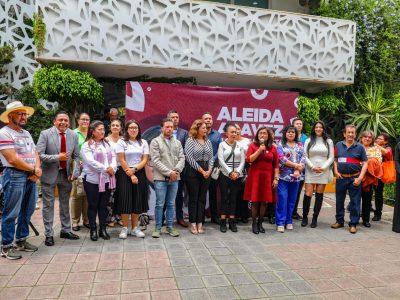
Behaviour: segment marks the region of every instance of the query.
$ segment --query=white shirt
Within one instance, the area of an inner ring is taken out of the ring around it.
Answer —
[[[112,156],[111,161],[109,161],[106,147],[104,146],[106,142],[96,144],[92,143],[90,147],[87,141],[82,146],[81,151],[81,155],[83,163],[83,169],[82,173],[87,182],[94,184],[99,184],[99,176],[104,176],[106,184],[109,180],[109,176],[106,171],[109,166],[113,168],[115,173],[117,168],[116,157],[115,152],[111,150]],[[95,150],[103,152],[104,162],[102,163],[96,160],[95,154]]]
[[[119,140],[116,142],[113,141],[111,137],[109,137],[108,140],[111,147],[115,154],[116,152],[116,148],[119,141]],[[120,164],[117,154],[116,156],[117,165],[119,168]]]
[[[137,165],[141,162],[143,155],[149,155],[149,147],[147,141],[143,139],[141,139],[141,146],[138,141],[127,141],[120,139],[122,140],[119,140],[115,148],[117,155],[120,153],[124,153],[125,155],[125,160],[129,167],[137,167]]]

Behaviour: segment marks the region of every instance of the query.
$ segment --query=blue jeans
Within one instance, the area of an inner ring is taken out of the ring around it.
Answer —
[[[350,219],[349,226],[356,226],[359,221],[360,208],[361,198],[361,185],[357,186],[353,184],[355,177],[351,178],[336,179],[336,222],[340,224],[344,224],[344,216],[345,214],[344,203],[347,191],[349,192],[350,200]]]
[[[172,227],[174,219],[174,210],[175,198],[177,193],[179,181],[172,182],[166,181],[162,181],[154,180],[154,186],[156,194],[155,218],[156,222],[156,228],[159,229],[162,227],[162,223],[163,211],[164,204],[166,204],[166,221],[167,227]]]
[[[36,183],[27,179],[27,175],[25,172],[16,170],[11,168],[5,168],[3,175],[4,205],[2,220],[2,244],[4,248],[11,247],[14,240],[14,234],[15,236],[16,242],[25,240],[29,234],[29,225],[31,217],[35,210],[37,195],[37,190]],[[17,229],[15,231],[15,224],[17,217],[18,219]]]
[[[296,202],[300,182],[291,182],[283,180],[279,180],[278,186],[277,188],[278,198],[276,206],[276,226],[283,226],[287,224],[292,224],[292,216],[293,212]]]

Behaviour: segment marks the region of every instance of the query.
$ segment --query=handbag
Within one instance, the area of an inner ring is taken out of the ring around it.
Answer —
[[[219,177],[220,171],[220,167],[214,167],[212,172],[211,174],[211,178],[215,180],[217,180]]]
[[[242,175],[244,176],[240,177],[241,184],[242,182],[244,185],[247,179],[248,174],[247,171],[246,167],[244,167]]]
[[[76,186],[77,192],[77,196],[85,196],[86,194],[84,188],[83,181],[83,177],[82,172],[81,174],[76,180]]]
[[[391,184],[396,182],[396,173],[395,164],[394,160],[390,160],[388,161],[384,161],[382,164],[383,172],[383,176],[381,180],[383,183],[387,184]]]

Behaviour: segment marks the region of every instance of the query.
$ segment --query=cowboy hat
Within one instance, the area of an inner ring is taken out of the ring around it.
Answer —
[[[7,123],[9,122],[8,118],[8,114],[14,111],[19,110],[25,110],[26,112],[29,116],[33,115],[34,111],[33,107],[25,106],[19,101],[15,101],[8,104],[7,103],[6,109],[0,116],[0,121],[4,122],[2,123]]]

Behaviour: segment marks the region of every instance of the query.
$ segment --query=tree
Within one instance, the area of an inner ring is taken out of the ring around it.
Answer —
[[[44,67],[35,72],[33,82],[33,89],[37,99],[45,99],[52,102],[58,102],[60,109],[67,111],[72,116],[71,121],[73,128],[75,124],[75,117],[84,104],[86,108],[93,108],[103,104],[103,92],[102,87],[90,73],[76,70],[65,69],[59,64],[56,65]]]
[[[303,130],[306,134],[310,134],[311,128],[312,128],[312,124],[319,120],[320,114],[320,107],[318,101],[316,98],[312,99],[305,96],[301,96],[299,97],[298,106],[298,116],[303,120],[304,126]]]
[[[356,104],[356,110],[347,114],[348,119],[347,120],[348,123],[353,123],[357,128],[359,135],[365,130],[372,130],[376,136],[379,132],[385,132],[394,137],[396,136],[396,132],[392,124],[395,122],[395,102],[384,98],[383,96],[384,92],[384,84],[379,85],[373,84],[375,85],[366,86],[363,94],[359,93],[354,96]]]
[[[5,45],[0,47],[0,79],[4,77],[5,72],[7,71],[4,69],[5,65],[9,64],[14,58],[14,50],[12,46],[8,45]],[[0,83],[0,96],[3,95],[7,95],[7,96],[11,95],[13,90],[12,88],[9,84],[5,83]]]
[[[357,30],[355,64],[355,85],[349,88],[355,92],[374,83],[385,83],[385,96],[390,98],[394,94],[400,89],[400,82],[399,78],[400,66],[400,1],[388,0],[327,0],[321,1],[320,8],[314,10],[313,13],[322,16],[351,20],[356,22]]]
[[[14,93],[14,99],[21,101],[25,105],[33,107],[35,109],[35,113],[29,118],[25,129],[29,131],[33,138],[36,143],[41,132],[42,131],[53,126],[53,120],[56,112],[53,110],[46,110],[38,101],[31,85],[27,84],[22,88]]]

